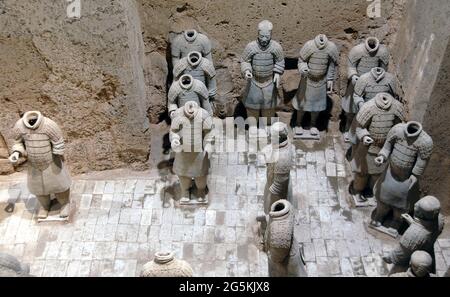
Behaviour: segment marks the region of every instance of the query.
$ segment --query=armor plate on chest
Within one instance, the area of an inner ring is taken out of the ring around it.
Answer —
[[[378,56],[374,56],[366,55],[362,57],[358,64],[357,69],[358,74],[359,76],[370,71],[371,69],[375,67],[379,67],[380,62],[380,58]]]
[[[200,67],[192,68],[193,67],[189,67],[185,70],[184,74],[188,74],[192,76],[195,79],[199,80],[204,84],[206,84],[205,73]]]
[[[327,73],[329,61],[329,56],[327,52],[321,51],[315,51],[311,56],[308,63],[309,73],[314,77],[322,77]]]
[[[203,129],[202,124],[204,123],[200,120],[192,121],[186,122],[190,124],[184,125],[183,126],[179,134],[181,138],[183,145],[183,152],[198,152],[202,151],[203,145]]]
[[[389,84],[386,83],[388,82],[382,81],[380,83],[372,82],[368,83],[368,84],[365,89],[365,94],[366,92],[365,99],[364,97],[365,101],[366,102],[374,97],[379,93],[383,93],[381,92],[387,93],[391,93],[391,90]]]
[[[406,169],[412,169],[415,163],[417,157],[418,151],[417,147],[408,144],[406,139],[399,139],[395,144],[392,153],[391,157],[391,161],[395,166]]]
[[[255,78],[259,80],[260,79],[271,78],[273,74],[274,62],[274,58],[271,52],[261,52],[254,55],[252,61],[253,75],[254,73]]]
[[[191,90],[183,90],[185,91],[181,92],[178,98],[178,105],[179,107],[183,107],[188,101],[193,101],[197,103],[198,105],[202,107],[202,104],[198,94],[195,92]]]
[[[39,133],[30,133],[23,136],[28,157],[28,162],[34,167],[40,170],[46,169],[51,163],[53,159],[51,143],[48,135]]]

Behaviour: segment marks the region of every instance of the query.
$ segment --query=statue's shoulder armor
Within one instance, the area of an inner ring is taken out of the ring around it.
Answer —
[[[433,148],[433,141],[431,137],[423,130],[422,131],[416,141],[415,144],[421,154],[422,158],[428,159],[431,155]]]
[[[187,57],[185,57],[181,59],[175,64],[173,70],[173,74],[175,78],[179,77],[186,69],[188,66],[188,62]]]
[[[339,60],[339,51],[335,43],[331,41],[328,41],[327,50],[328,48],[328,53],[331,58],[335,64],[337,64]]]
[[[241,57],[245,60],[247,60],[251,58],[251,57],[259,52],[260,52],[259,45],[258,47],[257,41],[250,41],[252,42],[248,43],[244,50],[243,57]]]
[[[279,57],[283,55],[283,51],[282,47],[280,43],[274,40],[271,40],[270,45],[270,51],[277,57]]]
[[[398,117],[401,121],[405,121],[406,117],[405,113],[405,109],[403,105],[400,101],[394,99],[392,103],[391,109],[397,118]]]
[[[378,47],[377,55],[384,64],[387,65],[389,62],[389,58],[390,56],[388,48],[383,44],[379,44],[379,49]]]
[[[373,75],[369,72],[361,75],[357,81],[354,88],[354,92],[360,96],[370,81],[373,80],[372,76]]]
[[[57,123],[51,119],[46,117],[43,117],[42,124],[41,123],[42,128],[42,132],[49,136],[51,140],[52,139],[57,139],[62,137],[62,132]]]
[[[293,155],[292,153],[291,144],[288,144],[287,146],[279,150],[279,157],[274,167],[274,172],[278,174],[289,174],[293,164]]]
[[[367,124],[376,113],[378,109],[376,105],[376,101],[372,99],[363,104],[361,108],[358,112],[356,116],[356,119],[359,124],[364,128]]]
[[[317,49],[316,44],[315,46],[314,40],[310,40],[306,42],[300,51],[300,56],[304,61],[308,59]]]
[[[202,58],[202,59],[199,66],[207,75],[208,77],[212,78],[216,76],[216,72],[213,63],[209,60],[205,58]]]
[[[175,102],[176,98],[179,96],[182,91],[182,87],[180,85],[178,81],[174,81],[169,89],[168,96],[168,101],[171,102]]]
[[[353,47],[350,51],[348,55],[349,60],[354,64],[355,63],[361,59],[365,54],[367,54],[364,43],[362,43]]]
[[[196,38],[198,41],[202,46],[203,50],[202,54],[205,56],[211,53],[212,48],[211,47],[211,43],[209,39],[206,35],[202,33],[198,33],[197,38]]]
[[[405,248],[413,251],[422,248],[431,235],[429,231],[427,230],[417,222],[413,222],[404,233],[400,239],[399,243]]]
[[[209,93],[208,90],[204,84],[200,80],[194,79],[193,83],[192,88],[193,91],[198,94],[205,99],[209,97]]]

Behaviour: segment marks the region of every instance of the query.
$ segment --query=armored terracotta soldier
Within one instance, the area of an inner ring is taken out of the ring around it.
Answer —
[[[353,110],[359,111],[361,105],[368,101],[374,97],[379,93],[387,93],[391,95],[395,98],[397,96],[397,92],[395,79],[393,75],[387,72],[381,67],[374,67],[369,72],[362,75],[360,77],[356,83],[354,90],[354,105]]]
[[[176,36],[172,42],[171,47],[172,64],[175,68],[181,58],[188,56],[189,53],[193,51],[200,52],[202,56],[207,59],[212,63],[213,63],[211,51],[212,50],[211,43],[209,39],[206,35],[199,32],[193,29],[189,29],[184,31],[180,34]]]
[[[294,149],[288,138],[288,130],[287,125],[281,122],[275,122],[270,128],[270,132],[271,144],[264,150],[267,167],[266,173],[267,177],[264,193],[264,212],[268,215],[271,205],[276,201],[282,199],[290,200],[292,196],[292,188],[290,180],[290,173],[294,160]]]
[[[306,276],[306,272],[304,268],[298,243],[294,238],[294,209],[289,201],[282,199],[272,203],[268,217],[268,222],[265,234],[265,249],[268,254],[269,276],[274,277],[289,277]]]
[[[207,111],[199,107],[197,103],[193,101],[188,101],[184,106],[179,108],[174,112],[170,132],[170,139],[172,148],[175,152],[175,158],[173,166],[174,173],[178,175],[180,182],[182,194],[181,203],[190,203],[190,190],[193,179],[197,188],[197,196],[199,202],[204,202],[206,198],[207,177],[209,168],[209,162],[208,153],[212,152],[213,139],[211,131],[212,129],[212,119]]]
[[[270,119],[275,116],[275,108],[277,104],[277,88],[279,88],[281,80],[281,76],[284,72],[285,66],[284,55],[283,50],[280,44],[272,39],[272,32],[273,26],[271,22],[264,20],[258,24],[258,38],[247,45],[242,55],[241,62],[241,72],[248,81],[247,89],[244,98],[244,104],[247,110],[247,115],[256,119],[258,124],[260,116]]]
[[[213,101],[215,97],[217,92],[216,77],[216,72],[214,68],[213,64],[209,59],[203,58],[200,52],[192,51],[185,57],[179,60],[179,61],[174,67],[173,71],[174,77],[178,80],[183,74],[187,74],[191,75],[195,79],[201,81],[207,88],[209,92],[209,97],[210,101]]]
[[[381,165],[389,160],[388,166],[376,184],[374,188],[377,201],[377,207],[375,211],[374,220],[370,223],[376,226],[380,226],[384,221],[391,210],[393,211],[393,216],[395,228],[398,229],[401,219],[401,214],[410,212],[412,207],[419,197],[419,186],[418,179],[423,173],[431,155],[433,147],[433,142],[430,136],[423,130],[422,126],[419,122],[411,121],[410,122],[397,124],[389,131],[385,144],[374,161],[376,165]]]
[[[395,264],[391,271],[405,271],[411,259],[411,255],[416,251],[421,250],[426,252],[433,258],[430,273],[436,273],[434,245],[438,237],[441,233],[444,227],[444,219],[440,212],[441,207],[438,199],[432,196],[426,196],[414,204],[414,218],[412,218],[408,215],[403,215],[410,227],[408,227],[402,236],[396,248],[387,255],[383,257],[384,261],[390,264]]]
[[[331,93],[333,88],[333,84],[336,77],[336,68],[339,57],[339,52],[335,44],[328,40],[327,36],[323,34],[319,34],[312,40],[305,43],[300,52],[298,64],[298,69],[301,75],[300,85],[297,93],[293,100],[293,106],[297,112],[297,126],[294,133],[300,137],[304,132],[301,126],[301,122],[305,111],[311,112],[311,127],[310,134],[313,136],[319,136],[319,132],[316,123],[319,112],[326,110],[327,102],[327,93]]]
[[[390,275],[390,277],[416,277],[423,278],[430,277],[432,269],[433,264],[433,260],[431,256],[427,252],[418,250],[411,254],[410,266],[406,272],[401,272],[395,273]]]
[[[350,192],[354,195],[361,201],[366,200],[362,193],[368,187],[373,188],[376,181],[383,172],[386,166],[377,166],[374,161],[383,147],[389,132],[392,127],[405,120],[405,113],[403,105],[387,93],[379,93],[362,106],[356,117],[356,136],[357,141],[352,151],[351,165],[354,176],[354,179],[350,187]]]
[[[360,76],[368,72],[375,67],[379,67],[387,70],[389,59],[389,52],[385,45],[381,44],[379,40],[375,37],[368,37],[364,42],[352,48],[348,57],[348,67],[347,74],[348,80],[346,93],[342,100],[341,106],[346,115],[346,119],[345,132],[349,130],[354,117],[357,111],[357,107],[354,103],[354,87]],[[346,132],[344,136],[345,141],[349,141],[348,135]]]
[[[199,80],[195,79],[189,74],[182,74],[179,79],[173,82],[169,90],[168,95],[168,107],[169,115],[173,120],[173,114],[178,108],[182,107],[189,101],[193,101],[197,103],[197,105],[204,109],[211,115],[213,114],[212,108],[209,99],[209,94],[208,90],[204,84]]]
[[[30,111],[25,113],[21,119],[17,121],[13,129],[12,136],[14,140],[10,160],[13,164],[17,163],[20,156],[26,157],[28,162],[28,174],[27,185],[30,192],[36,196],[41,205],[41,208],[38,214],[38,218],[43,219],[47,218],[49,210],[51,209],[51,194],[55,194],[57,200],[61,206],[60,217],[65,218],[69,216],[70,208],[70,194],[71,178],[64,164],[64,153],[65,145],[62,131],[54,121],[44,116],[38,111]]]
[[[159,252],[155,254],[153,261],[147,263],[142,267],[141,277],[193,277],[193,271],[191,266],[186,261],[174,258],[174,252]]]
[[[30,276],[29,271],[30,273],[30,269],[29,265],[25,264],[21,264],[16,257],[13,256],[5,253],[0,252],[0,277],[26,277]]]

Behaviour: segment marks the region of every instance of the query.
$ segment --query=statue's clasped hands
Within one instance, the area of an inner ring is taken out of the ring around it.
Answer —
[[[381,166],[385,161],[385,159],[383,155],[380,155],[374,159],[375,165],[377,166]]]
[[[367,146],[371,145],[374,141],[371,137],[367,136],[364,136],[363,139],[363,143],[366,147]]]

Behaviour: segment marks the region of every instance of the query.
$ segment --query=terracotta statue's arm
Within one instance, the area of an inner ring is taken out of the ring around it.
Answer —
[[[269,191],[273,194],[282,194],[284,193],[283,188],[283,186],[285,183],[289,178],[290,173],[275,173],[274,176],[273,181],[269,188]]]
[[[282,46],[277,46],[275,51],[274,52],[274,63],[275,61],[273,72],[281,75],[284,73],[285,67],[285,60],[284,53],[281,47]]]
[[[208,87],[209,97],[210,99],[214,99],[217,93],[217,87],[216,78],[214,77],[206,77],[206,82]]]
[[[396,141],[396,133],[395,129],[391,129],[388,134],[387,138],[383,147],[378,154],[378,156],[383,156],[383,157],[386,161],[389,157],[392,151],[393,146]]]
[[[430,138],[431,143],[423,144],[419,149],[418,155],[414,166],[412,170],[412,173],[416,176],[421,176],[425,170],[426,167],[431,156],[431,154],[433,146]]]
[[[330,63],[328,67],[327,76],[327,80],[330,81],[334,81],[336,77],[336,66],[337,66],[335,62],[331,59]]]
[[[249,44],[245,49],[243,53],[240,61],[241,67],[241,72],[243,76],[244,74],[244,77],[247,72],[253,73],[251,72],[253,71],[251,63],[253,55]]]

